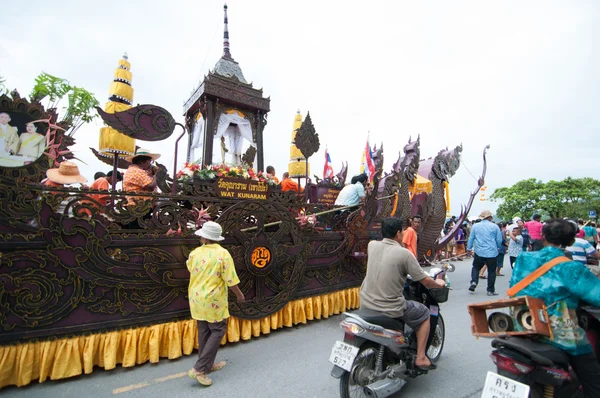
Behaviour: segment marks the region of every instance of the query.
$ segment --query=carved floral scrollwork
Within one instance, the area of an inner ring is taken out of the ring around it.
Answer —
[[[8,271],[0,274],[0,324],[6,332],[18,327],[37,328],[55,323],[66,316],[78,306],[83,294],[83,281],[72,272],[56,269],[55,265],[61,261],[51,253],[40,251],[21,252],[11,253],[1,256],[1,267]]]
[[[248,299],[244,304],[231,300],[230,310],[233,315],[251,319],[259,319],[280,309],[292,298],[301,281],[306,263],[306,239],[293,215],[285,208],[278,204],[264,201],[244,201],[225,210],[218,219],[228,239],[223,242],[223,246],[229,249],[234,259],[237,273],[242,283],[240,287]],[[263,267],[258,268],[247,254],[253,252],[257,247],[264,248],[271,253],[271,262]]]
[[[103,120],[106,124],[123,134],[130,137],[146,141],[159,141],[170,137],[174,130],[175,126],[175,121],[170,113],[163,108],[155,105],[139,105],[121,112],[109,113],[105,112],[102,108],[96,106],[96,109]]]

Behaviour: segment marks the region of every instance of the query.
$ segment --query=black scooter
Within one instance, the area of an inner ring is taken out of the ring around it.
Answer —
[[[363,396],[380,398],[389,396],[400,390],[406,383],[409,378],[413,378],[428,372],[415,365],[417,347],[416,334],[402,322],[373,311],[360,310],[352,313],[344,313],[340,326],[344,331],[344,340],[335,343],[329,359],[334,365],[330,375],[340,380],[340,394],[342,398]],[[427,345],[427,354],[432,362],[437,362],[442,352],[445,339],[445,326],[438,304],[447,301],[450,288],[427,289],[421,283],[409,280],[405,287],[404,298],[425,304],[430,310],[431,329]],[[445,278],[445,274],[454,270],[452,265],[448,264],[429,272],[433,278]]]
[[[555,347],[529,338],[515,336],[494,339],[491,344],[494,349],[490,356],[497,368],[497,373],[501,375],[530,386],[530,398],[562,398],[583,397],[579,382],[569,366],[569,358],[565,352]],[[600,358],[598,339],[600,335],[600,308],[582,305],[578,311],[578,318],[580,325],[586,332],[588,338],[594,348],[597,357]]]

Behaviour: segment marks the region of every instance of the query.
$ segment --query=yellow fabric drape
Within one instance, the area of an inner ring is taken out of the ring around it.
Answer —
[[[110,113],[115,113],[124,111],[131,108],[131,106],[130,105],[117,102],[107,102],[105,105],[105,112]]]
[[[96,365],[107,370],[114,369],[119,362],[124,367],[130,367],[147,362],[156,363],[161,358],[174,359],[191,353],[198,348],[197,335],[197,324],[194,319],[186,320],[86,336],[81,336],[50,341],[25,343],[0,347],[0,388],[10,385],[25,386],[35,379],[42,383],[48,379],[55,380],[91,373]],[[220,344],[232,343],[270,333],[271,330],[305,323],[311,320],[325,318],[359,306],[359,287],[288,302],[285,307],[276,313],[258,320],[244,320],[233,317],[229,317],[227,333]]]
[[[117,153],[123,156],[131,156],[135,154],[135,139],[127,136],[110,127],[104,127],[100,129],[99,146],[100,152],[106,155],[108,154]]]
[[[110,95],[117,95],[121,97],[125,98],[130,101],[133,101],[133,97],[134,93],[133,87],[124,83],[116,81],[113,81],[110,86],[109,91]]]
[[[445,194],[446,214],[447,217],[450,217],[451,214],[450,209],[450,200],[449,183],[446,181],[444,181]]]
[[[118,67],[115,71],[115,75],[114,73],[115,78],[119,78],[125,80],[130,83],[132,82],[132,75],[131,71],[125,69],[119,68]]]
[[[432,191],[432,182],[428,179],[417,174],[413,182],[409,187],[411,195],[411,200],[416,195],[421,193],[425,193],[430,194]]]
[[[125,59],[120,59],[118,62],[119,66],[122,66],[126,68],[126,69],[130,69],[131,67],[131,66],[130,62]]]

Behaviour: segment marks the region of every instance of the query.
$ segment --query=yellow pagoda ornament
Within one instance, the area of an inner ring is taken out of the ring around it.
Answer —
[[[306,159],[300,150],[296,147],[295,142],[295,138],[297,130],[301,127],[303,120],[300,110],[298,110],[294,120],[290,150],[290,160],[288,166],[288,171],[291,178],[307,178],[307,168]],[[308,164],[308,175],[310,175],[310,164]]]
[[[130,70],[131,65],[128,61],[128,55],[125,53],[119,62],[114,74],[114,79],[110,86],[109,93],[109,100],[105,106],[105,112],[110,113],[114,113],[124,111],[132,107],[133,95],[134,91],[131,84],[132,80],[132,74]],[[135,139],[127,136],[110,127],[104,127],[100,129],[99,151],[103,156],[112,157],[116,153],[121,157],[130,156],[135,154]]]

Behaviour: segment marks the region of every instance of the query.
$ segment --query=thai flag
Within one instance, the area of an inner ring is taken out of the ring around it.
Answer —
[[[326,148],[325,155],[325,162],[323,172],[323,178],[325,179],[334,177],[334,172],[331,161],[330,156]]]
[[[367,140],[366,145],[364,153],[364,163],[363,167],[364,171],[367,175],[369,178],[369,182],[372,182],[374,174],[375,174],[375,168],[371,150],[368,139]]]

